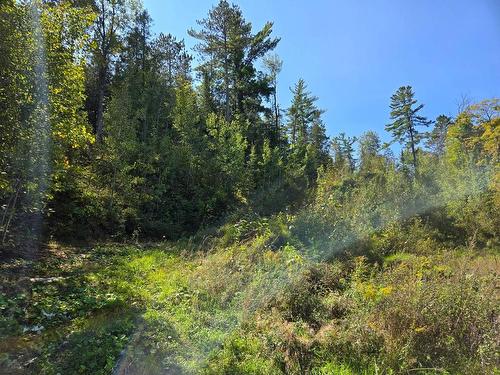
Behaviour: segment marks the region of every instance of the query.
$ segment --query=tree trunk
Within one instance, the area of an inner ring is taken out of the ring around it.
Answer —
[[[225,29],[224,30],[224,74],[225,96],[225,119],[228,123],[231,120],[230,103],[229,75],[228,48],[227,33]]]
[[[230,100],[229,81],[227,67],[225,67],[225,79],[224,77],[225,83],[225,119],[228,123],[230,120],[231,115],[230,110]]]
[[[96,139],[97,143],[101,143],[103,138],[104,128],[104,106],[106,83],[106,76],[107,71],[106,66],[99,68],[98,99],[98,104],[96,120]]]
[[[22,186],[20,181],[19,180],[16,190],[12,204],[11,208],[11,211],[7,221],[5,224],[2,222],[3,227],[2,244],[3,245],[5,245],[7,234],[9,230],[10,225],[16,211],[16,206],[19,194]],[[6,209],[6,213],[7,211],[9,207],[7,207]]]
[[[275,80],[274,84],[273,101],[274,108],[275,136],[276,143],[278,144],[280,143],[280,139],[279,118],[279,109],[277,101],[277,83]]]
[[[411,119],[409,121],[409,126],[410,142],[412,154],[413,162],[413,164],[415,175],[417,174],[417,162],[415,146],[414,133],[413,129],[413,125]]]

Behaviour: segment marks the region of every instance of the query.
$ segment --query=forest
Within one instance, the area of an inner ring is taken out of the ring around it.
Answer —
[[[278,85],[283,62],[275,51],[281,40],[273,33],[273,21],[256,29],[236,4],[220,0],[199,21],[185,27],[197,43],[193,50],[173,35],[152,32],[152,17],[138,0],[1,0],[0,13],[0,374],[459,374],[498,374],[500,370],[500,235],[500,98],[464,99],[455,113],[429,118],[414,89],[404,81],[387,100],[389,143],[373,130],[353,137],[341,131],[328,136],[322,108],[304,80],[297,76],[290,102],[283,106]]]

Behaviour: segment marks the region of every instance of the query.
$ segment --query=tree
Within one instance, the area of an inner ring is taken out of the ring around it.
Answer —
[[[444,152],[446,136],[448,128],[452,124],[452,120],[449,116],[441,115],[437,117],[432,131],[426,134],[426,145],[435,155],[442,156]]]
[[[321,116],[324,111],[318,108],[314,103],[319,99],[307,91],[307,85],[303,79],[299,79],[292,91],[293,96],[292,103],[287,112],[288,118],[288,127],[290,135],[290,141],[293,146],[300,145],[304,145],[308,143],[308,137],[312,124],[320,122]]]
[[[217,166],[219,179],[218,183],[221,185],[217,195],[223,195],[226,205],[243,198],[248,189],[248,183],[246,169],[246,151],[248,147],[248,143],[243,135],[244,126],[241,124],[241,120],[237,118],[231,122],[226,122],[224,118],[213,114],[207,119],[207,129],[210,139],[210,148],[214,156],[215,162]]]
[[[440,181],[443,201],[447,202],[447,212],[453,218],[461,233],[466,234],[469,246],[474,247],[479,241],[484,243],[493,238],[497,238],[499,225],[498,214],[500,207],[499,180],[498,163],[500,132],[498,131],[500,123],[500,107],[498,98],[468,105],[466,109],[457,116],[455,120],[448,128],[445,144],[445,150],[442,158],[444,167]]]
[[[341,171],[346,171],[351,174],[355,168],[356,161],[354,157],[354,150],[353,146],[357,139],[356,137],[349,137],[344,133],[340,133],[339,135],[333,138],[331,147],[333,155],[333,159],[334,167]]]
[[[179,143],[188,144],[192,147],[197,146],[191,153],[197,153],[201,152],[204,146],[200,145],[203,139],[203,135],[201,129],[195,93],[189,81],[179,76],[176,91],[176,101],[173,113],[173,127],[177,134]]]
[[[0,205],[2,212],[0,224],[0,242],[3,248],[13,237],[11,228],[16,227],[16,219],[20,211],[19,207],[28,173],[30,149],[29,145],[32,138],[32,125],[30,121],[30,115],[35,105],[33,91],[33,68],[30,64],[34,61],[34,53],[33,32],[29,25],[29,9],[23,8],[15,0],[8,0],[0,4],[0,149]]]
[[[360,169],[362,171],[368,171],[372,170],[374,166],[373,161],[378,157],[381,148],[381,144],[379,136],[373,131],[367,131],[360,136],[359,141],[359,147]]]
[[[94,34],[93,55],[93,60],[95,72],[91,72],[90,75],[96,73],[96,82],[89,99],[95,96],[97,103],[93,103],[92,107],[92,111],[95,116],[95,124],[96,138],[98,142],[102,141],[104,133],[104,123],[105,101],[108,91],[112,64],[114,63],[114,59],[119,50],[121,43],[121,33],[126,25],[127,17],[127,8],[125,0],[93,0],[92,5],[97,14],[97,18],[93,27]]]
[[[326,129],[323,122],[320,118],[313,122],[311,126],[309,134],[309,143],[312,147],[318,154],[323,160],[328,157],[329,146],[328,143],[328,137],[326,134]]]
[[[449,164],[458,167],[466,162],[466,159],[471,159],[475,164],[482,165],[488,164],[491,162],[498,163],[498,156],[500,152],[500,148],[499,144],[500,134],[498,126],[500,117],[500,101],[496,99],[487,100],[468,106],[467,109],[459,114],[453,123],[448,126],[445,143],[445,158]]]
[[[309,179],[309,183],[315,183],[318,175],[318,168],[326,165],[330,163],[329,151],[328,138],[326,135],[326,129],[321,119],[317,119],[311,126],[309,134],[309,141],[306,147],[305,163],[306,165],[306,173]]]
[[[419,126],[428,126],[431,122],[424,117],[417,114],[425,106],[422,104],[417,105],[417,101],[414,97],[414,93],[411,86],[402,86],[397,90],[395,94],[391,96],[391,100],[390,109],[391,107],[390,117],[393,122],[386,125],[385,129],[392,134],[394,140],[404,145],[411,150],[413,169],[417,173],[417,147],[422,137],[416,127]]]
[[[41,238],[43,222],[50,214],[61,224],[68,213],[65,201],[81,180],[87,147],[93,140],[84,110],[84,73],[85,51],[88,46],[87,31],[95,15],[87,6],[76,7],[69,1],[54,2],[2,3],[0,30],[2,49],[0,55],[7,60],[0,59],[0,75],[2,79],[0,93],[1,168],[0,197],[4,210],[0,226],[2,231],[2,244],[8,239],[21,241],[25,246]],[[4,146],[9,155],[3,155]]]
[[[168,86],[173,87],[178,77],[188,80],[190,78],[192,57],[187,52],[183,40],[178,40],[170,34],[166,34],[160,33],[158,37],[153,42],[151,48],[154,62],[158,65],[156,68],[166,79]]]
[[[278,56],[277,54],[269,54],[264,59],[264,64],[268,71],[269,77],[271,81],[272,95],[272,120],[274,129],[272,130],[274,144],[279,144],[281,140],[280,108],[279,107],[277,91],[278,75],[281,71],[283,62]]]
[[[261,103],[261,96],[268,96],[271,92],[264,75],[258,73],[254,65],[257,60],[276,47],[280,39],[271,37],[272,29],[272,23],[268,22],[262,29],[255,34],[252,33],[252,25],[245,20],[239,7],[235,5],[230,5],[226,0],[221,0],[209,13],[207,18],[197,21],[202,28],[199,32],[190,28],[188,34],[200,41],[195,48],[202,55],[204,63],[198,68],[204,78],[211,78],[204,83],[209,83],[213,86],[211,89],[218,103],[219,110],[224,113],[225,121],[230,122],[236,112],[248,118],[263,110]]]
[[[288,118],[288,129],[291,148],[288,161],[289,165],[289,171],[294,175],[301,174],[305,176],[307,186],[315,182],[317,177],[317,169],[322,165],[329,163],[328,148],[328,139],[324,125],[321,116],[324,111],[318,108],[315,103],[319,99],[307,90],[307,86],[303,78],[299,80],[292,91],[293,95],[292,103],[287,112]]]
[[[154,111],[151,104],[162,105],[151,98],[160,91],[154,83],[157,81],[158,75],[152,63],[151,42],[151,19],[148,13],[144,10],[139,10],[133,16],[131,20],[132,21],[126,32],[123,36],[123,40],[115,80],[120,80],[125,81],[128,89],[131,101],[131,109],[137,122],[137,131],[144,146],[148,145],[155,131],[155,126],[151,112]]]

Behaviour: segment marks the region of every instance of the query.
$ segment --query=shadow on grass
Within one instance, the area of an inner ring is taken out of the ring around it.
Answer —
[[[1,288],[0,307],[0,374],[91,374],[180,373],[174,364],[168,362],[168,347],[154,348],[155,339],[147,336],[155,332],[162,332],[165,337],[177,337],[173,328],[164,317],[159,321],[144,319],[144,313],[157,295],[157,288],[169,289],[169,294],[177,286],[169,284],[169,279],[165,277],[175,260],[168,248],[145,251],[132,246],[108,245],[91,249],[55,247],[34,261],[11,259],[1,264],[0,271]]]

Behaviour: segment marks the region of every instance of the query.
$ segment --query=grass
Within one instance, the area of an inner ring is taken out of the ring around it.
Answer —
[[[108,258],[101,249],[95,250],[85,250],[52,246],[34,261],[16,261],[2,265],[2,294],[0,306],[3,318],[0,327],[2,338],[1,350],[2,354],[1,365],[9,373],[24,373],[28,370],[34,373],[86,373],[105,374],[111,371],[120,352],[125,346],[129,336],[134,327],[134,322],[140,310],[137,306],[138,299],[133,292],[132,280],[126,276],[125,271],[119,264],[117,254]]]
[[[119,365],[138,372],[157,373],[176,368],[190,372],[201,371],[212,352],[217,350],[242,319],[240,288],[252,282],[250,273],[238,273],[239,267],[248,268],[252,259],[237,255],[245,246],[235,246],[222,253],[207,257],[187,256],[170,243],[144,249],[134,246],[107,245],[91,249],[67,248],[54,244],[34,261],[13,260],[1,266],[2,285],[0,334],[2,338],[0,364],[9,373],[23,373],[27,371],[43,374],[71,373],[100,374],[110,373],[120,358]],[[210,275],[218,266],[231,269],[227,278]]]
[[[372,264],[362,257],[321,263],[311,261],[287,241],[276,249],[276,232],[265,228],[235,241],[222,235],[220,244],[212,243],[217,252],[185,252],[186,242],[145,246],[108,244],[92,248],[74,248],[51,244],[35,260],[12,259],[1,266],[0,366],[2,373],[65,374],[111,374],[114,368],[118,373],[309,374],[483,373],[497,369],[496,317],[499,298],[495,287],[498,274],[498,256],[494,253],[445,252],[432,255],[397,253],[386,257],[382,264]],[[275,229],[286,239],[282,225]]]

